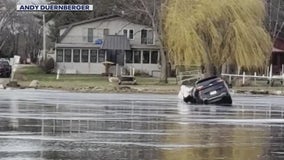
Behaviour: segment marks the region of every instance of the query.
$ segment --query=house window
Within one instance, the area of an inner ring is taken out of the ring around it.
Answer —
[[[127,29],[124,29],[123,31],[123,35],[125,35],[127,37],[128,32]]]
[[[73,62],[80,62],[80,49],[74,49],[73,52]]]
[[[150,52],[148,51],[143,51],[143,63],[147,63],[146,64],[150,62]]]
[[[71,49],[65,49],[64,52],[64,62],[71,62]]]
[[[109,35],[109,29],[105,28],[103,31],[103,35],[105,36]]]
[[[107,54],[106,52],[107,56],[107,59],[105,60],[116,63],[116,60],[117,56],[115,50],[106,50]]]
[[[93,42],[93,28],[88,28],[88,42]]]
[[[141,63],[141,55],[140,51],[134,51],[134,63]]]
[[[142,31],[141,29],[141,44],[153,44],[154,40],[153,42],[154,37],[153,32],[152,30],[147,30],[143,29]]]
[[[104,62],[105,60],[105,51],[103,50],[99,50],[98,57],[98,62]]]
[[[151,54],[151,64],[157,64],[158,62],[158,51],[152,51]]]
[[[133,55],[132,51],[126,51],[126,63],[133,63]]]
[[[56,61],[59,62],[63,62],[63,49],[57,49],[56,52]]]
[[[83,51],[82,49],[81,60],[83,62],[89,62],[88,58],[89,60],[89,50],[84,49]]]
[[[123,35],[124,35],[128,38],[132,40],[134,39],[134,30],[132,29],[126,30],[128,29],[124,29],[123,31]]]
[[[133,40],[134,38],[134,32],[131,28],[131,30],[129,30],[129,39]]]
[[[90,62],[95,63],[97,63],[97,58],[98,60],[97,56],[98,58],[97,54],[98,54],[97,50],[91,50],[90,55]]]
[[[141,30],[141,44],[147,44],[147,30]]]
[[[152,30],[148,30],[147,35],[147,44],[153,44],[154,40],[153,41],[154,37],[154,34]]]

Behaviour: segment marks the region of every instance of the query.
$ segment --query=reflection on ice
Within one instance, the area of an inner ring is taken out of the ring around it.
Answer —
[[[189,114],[190,110],[190,106],[184,102],[180,100],[180,102],[179,100],[177,105],[178,113],[182,115],[185,114],[185,115]]]
[[[19,126],[19,122],[17,118],[13,118],[16,117],[14,116],[18,114],[18,102],[19,104],[17,97],[17,95],[13,95],[11,96],[10,107],[12,115],[11,119],[10,120],[10,126],[13,128],[18,128]]]
[[[257,159],[276,160],[281,158],[282,145],[284,134],[283,119],[284,107],[279,104],[284,102],[281,98],[274,97],[267,99],[255,97],[256,104],[251,103],[251,97],[247,98],[239,96],[234,97],[234,106],[226,107],[210,105],[190,105],[178,100],[175,95],[117,94],[84,94],[42,91],[33,91],[26,92],[22,90],[18,92],[12,91],[0,92],[0,159],[27,159],[32,160],[40,157],[44,160],[52,159],[56,160],[63,159],[116,159],[120,160],[131,159],[153,159],[158,160],[177,159],[182,160],[193,159],[197,160],[206,159]]]

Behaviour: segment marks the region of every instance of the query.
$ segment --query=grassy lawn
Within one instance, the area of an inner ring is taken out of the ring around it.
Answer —
[[[48,74],[44,73],[42,69],[36,66],[28,66],[23,68],[18,69],[15,75],[15,78],[21,86],[28,86],[32,80],[38,80],[40,84],[40,88],[48,88],[68,90],[73,90],[77,91],[81,89],[85,89],[92,90],[92,89],[110,92],[114,91],[118,88],[118,84],[111,83],[108,81],[108,77],[106,77],[99,75],[60,75],[59,80],[56,80],[56,74]],[[177,85],[176,78],[169,78],[169,84],[163,84],[159,83],[159,78],[149,77],[136,77],[138,85],[132,85],[131,88],[145,92],[166,93],[177,93],[180,87]],[[275,91],[276,90],[284,91],[284,87],[280,84],[276,84],[273,88],[266,84],[266,81],[257,81],[257,84],[252,83],[251,85],[245,86],[234,86],[233,89],[236,90],[248,91],[257,90]]]
[[[40,68],[36,66],[28,66],[23,68],[18,69],[15,75],[15,78],[21,86],[28,86],[32,80],[39,80],[41,88],[56,88],[61,89],[72,90],[80,88],[97,88],[105,90],[113,90],[117,85],[108,81],[108,77],[106,77],[99,75],[67,75],[61,74],[59,80],[56,80],[56,74],[47,74]],[[159,78],[147,77],[136,77],[138,85],[133,85],[132,88],[141,88],[150,90],[154,88],[157,89],[166,89],[174,90],[177,88],[176,79],[174,78],[169,78],[169,84],[163,84],[159,83]]]

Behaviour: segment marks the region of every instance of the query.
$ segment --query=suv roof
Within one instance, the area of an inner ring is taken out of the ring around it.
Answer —
[[[0,60],[0,64],[1,64],[8,65],[6,64],[10,65],[8,61],[4,60]]]
[[[205,78],[198,81],[195,83],[198,84],[209,80],[219,78],[217,76],[213,76],[211,77]]]

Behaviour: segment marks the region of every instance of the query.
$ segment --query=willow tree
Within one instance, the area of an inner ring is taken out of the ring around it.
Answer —
[[[264,26],[265,10],[265,6],[263,0],[179,0],[169,0],[165,22],[166,42],[171,58],[175,65],[204,65],[208,75],[216,74],[220,74],[222,65],[229,60],[234,61],[238,66],[242,66],[248,68],[253,68],[263,66],[265,61],[271,52],[272,45],[270,37]]]

